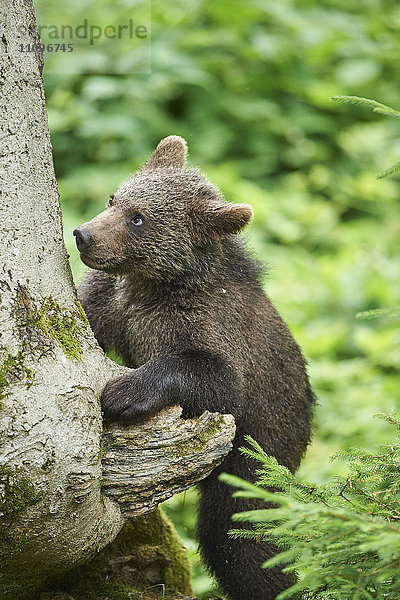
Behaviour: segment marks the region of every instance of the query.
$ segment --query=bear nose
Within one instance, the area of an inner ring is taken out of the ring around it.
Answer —
[[[81,228],[81,226],[73,230],[73,234],[76,238],[76,244],[79,251],[82,252],[88,249],[94,242],[92,234],[87,230]]]

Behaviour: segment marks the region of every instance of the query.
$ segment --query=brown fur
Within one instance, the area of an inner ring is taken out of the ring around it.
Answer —
[[[226,535],[231,526],[231,513],[258,505],[248,500],[232,500],[231,490],[218,481],[217,474],[223,470],[254,481],[254,465],[237,451],[245,434],[250,434],[270,453],[294,472],[309,441],[313,399],[301,354],[289,331],[264,293],[260,281],[261,269],[248,255],[238,233],[252,218],[252,208],[246,204],[229,204],[198,170],[183,168],[187,149],[183,138],[171,136],[161,142],[148,162],[118,190],[103,213],[75,231],[83,262],[97,270],[89,273],[79,289],[79,296],[99,343],[105,348],[117,350],[132,370],[126,375],[108,383],[101,397],[105,420],[132,423],[148,418],[164,406],[181,403],[184,417],[193,417],[207,410],[234,414],[237,427],[233,450],[218,469],[203,482],[198,525],[200,547],[206,562],[232,600],[272,600],[293,581],[277,568],[268,572],[259,565],[277,551],[271,544],[232,540]]]

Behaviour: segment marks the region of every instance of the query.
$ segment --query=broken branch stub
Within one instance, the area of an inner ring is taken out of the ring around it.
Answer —
[[[232,440],[236,432],[233,415],[223,415],[206,411],[199,418],[189,419],[181,419],[182,407],[175,406],[164,410],[147,422],[136,426],[125,427],[111,425],[104,429],[103,445],[104,451],[102,460],[103,468],[102,492],[116,501],[125,517],[137,516],[155,509],[157,505],[175,494],[185,490],[208,475],[224,458],[232,448]]]

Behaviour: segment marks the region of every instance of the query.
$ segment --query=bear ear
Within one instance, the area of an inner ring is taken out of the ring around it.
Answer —
[[[186,141],[180,136],[171,135],[161,140],[156,149],[148,161],[143,166],[141,170],[150,170],[168,167],[182,168],[184,166],[186,159],[188,150]]]
[[[193,235],[196,241],[204,241],[210,238],[210,236],[222,236],[237,233],[249,223],[253,216],[253,210],[251,206],[245,203],[237,204],[229,203],[217,198],[207,199],[197,197],[193,202],[190,213]]]

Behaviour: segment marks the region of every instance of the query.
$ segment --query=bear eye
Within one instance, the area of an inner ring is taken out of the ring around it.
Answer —
[[[137,214],[132,217],[131,222],[133,224],[136,226],[141,226],[143,223],[143,219],[141,215],[139,214]]]
[[[112,194],[111,196],[110,194],[110,199],[107,205],[107,207],[110,207],[113,203],[114,198],[114,194]]]

